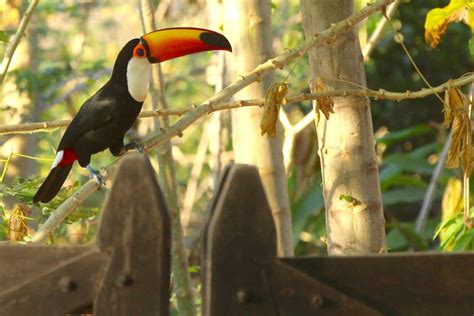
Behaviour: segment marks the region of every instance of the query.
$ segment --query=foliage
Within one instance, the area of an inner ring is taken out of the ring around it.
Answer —
[[[24,179],[20,178],[15,178],[8,186],[4,184],[0,184],[0,199],[3,201],[11,200],[15,201],[15,205],[22,202],[22,205],[31,205],[32,198],[38,187],[45,178]],[[98,207],[89,207],[81,204],[70,216],[68,216],[58,229],[54,238],[62,239],[67,238],[68,230],[69,225],[95,218],[98,212]],[[56,197],[48,203],[42,205],[40,209],[40,217],[33,220],[44,220],[48,218],[52,211],[56,209],[60,205],[74,192],[80,187],[81,183],[77,180],[74,184],[62,188]],[[0,236],[6,239],[7,227],[7,220],[11,217],[10,213],[14,211],[13,209],[7,209],[3,203],[0,207],[3,217],[3,221],[0,221]],[[93,228],[87,236],[82,242],[88,241],[93,235]],[[34,219],[27,217],[26,220],[27,225]]]
[[[474,251],[474,228],[469,228],[465,225],[462,212],[458,212],[451,217],[441,223],[435,233],[434,238],[440,237],[442,241],[440,247],[445,251]],[[471,214],[471,218],[473,218],[474,212],[474,208],[471,208],[470,212]]]
[[[451,0],[449,4],[442,8],[435,8],[429,11],[426,16],[425,27],[425,39],[433,48],[439,45],[442,36],[446,30],[449,23],[462,21],[472,29],[470,30],[474,30],[474,1],[470,0]],[[472,46],[472,37],[469,42],[469,46]]]

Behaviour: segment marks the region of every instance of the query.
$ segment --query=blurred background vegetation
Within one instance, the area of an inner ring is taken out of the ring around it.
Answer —
[[[16,53],[9,73],[0,93],[0,125],[7,125],[25,122],[65,119],[71,118],[85,100],[106,82],[117,53],[128,39],[142,35],[142,24],[137,1],[48,1],[40,2]],[[442,104],[434,97],[397,102],[384,100],[372,100],[372,111],[387,229],[388,251],[414,250],[461,250],[474,249],[474,232],[463,227],[461,218],[462,202],[459,170],[442,170],[430,214],[422,231],[415,229],[415,223],[432,174],[448,134],[442,123]],[[32,195],[49,169],[63,128],[29,134],[11,134],[0,137],[1,181],[0,240],[20,240],[32,233],[47,216],[87,178],[87,172],[76,167],[59,196],[44,206],[30,208]],[[288,174],[288,185],[291,202],[296,255],[325,255],[325,222],[321,189],[321,178],[314,126],[309,126],[297,135]],[[461,24],[451,24],[440,46],[435,49],[429,48],[424,39],[424,18],[430,9],[446,5],[448,1],[435,0],[431,1],[403,1],[393,19],[394,26],[403,34],[404,42],[422,72],[433,86],[472,70],[473,60],[469,53],[468,42],[471,36],[469,28]],[[183,137],[172,140],[176,166],[186,243],[190,251],[197,249],[203,220],[213,189],[213,159],[210,149],[215,132],[210,127],[210,116],[185,130]],[[213,95],[216,88],[221,54],[209,53],[170,61],[162,65],[166,86],[166,97],[171,108],[191,107]],[[382,88],[391,91],[419,90],[425,86],[396,40],[390,27],[386,29],[366,65],[368,87],[375,90]],[[215,27],[209,7],[220,1],[193,0],[157,1],[155,12],[159,28],[174,26]],[[94,235],[98,212],[106,190],[101,190],[92,196],[51,235],[50,242],[73,244],[90,242]],[[293,48],[304,40],[298,1],[294,0],[272,0],[274,50],[277,54]],[[28,3],[20,0],[0,0],[0,57],[16,29]],[[283,80],[288,76],[290,95],[309,91],[307,57],[302,57],[287,68],[277,72],[277,80]],[[224,150],[220,155],[224,165],[233,159],[229,113],[224,111],[221,115]],[[139,119],[127,137],[133,140],[140,140],[149,133],[152,126],[152,119]],[[296,122],[313,109],[310,102],[285,106],[285,110],[292,121]],[[380,14],[371,17],[359,30],[362,44],[381,18]],[[92,165],[97,168],[103,167],[115,160],[108,151],[93,156]],[[435,231],[443,219],[451,230],[434,239]],[[156,154],[149,154],[157,170]],[[152,109],[148,99],[143,109]]]

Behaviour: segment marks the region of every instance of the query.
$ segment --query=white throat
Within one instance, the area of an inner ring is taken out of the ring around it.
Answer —
[[[150,80],[151,65],[146,58],[142,58],[132,57],[129,62],[127,68],[127,80],[128,90],[130,94],[135,100],[142,103],[145,99],[148,91]]]

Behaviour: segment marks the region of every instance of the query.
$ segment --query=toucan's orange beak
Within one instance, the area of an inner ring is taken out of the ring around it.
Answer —
[[[170,28],[154,31],[142,36],[141,41],[147,52],[147,56],[150,63],[156,63],[161,62],[186,55],[205,51],[220,50],[233,51],[229,42],[223,35],[213,31],[205,29],[195,28],[180,27],[178,28]]]

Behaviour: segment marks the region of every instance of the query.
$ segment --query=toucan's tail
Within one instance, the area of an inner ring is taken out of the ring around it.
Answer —
[[[52,169],[33,198],[33,203],[40,202],[46,203],[55,197],[65,181],[73,165],[72,163],[65,165],[58,165]]]

